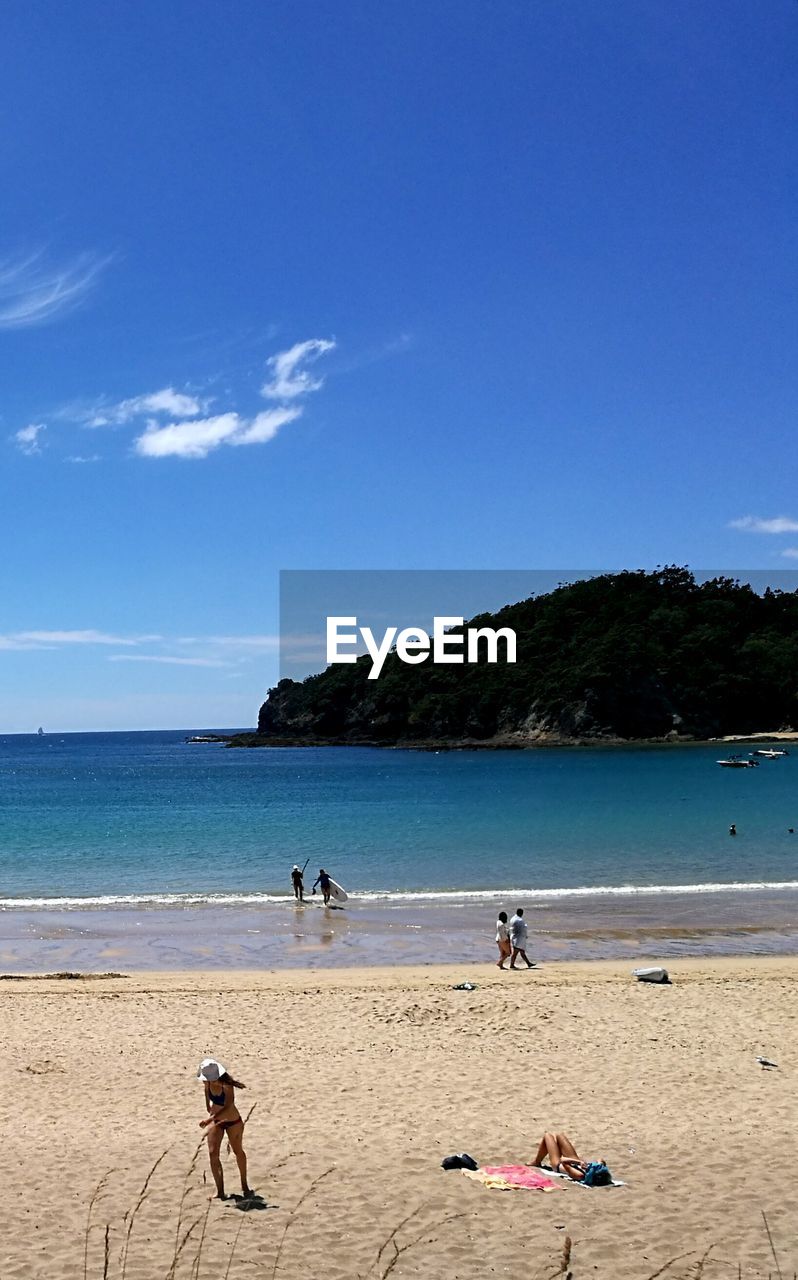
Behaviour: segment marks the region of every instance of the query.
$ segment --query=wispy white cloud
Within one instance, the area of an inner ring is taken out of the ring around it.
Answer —
[[[784,516],[780,516],[769,518],[763,518],[750,515],[730,521],[729,527],[743,531],[762,534],[777,535],[792,532],[798,532],[798,520]]]
[[[267,364],[272,376],[261,388],[261,393],[265,398],[285,401],[294,399],[320,389],[323,385],[323,379],[312,375],[303,367],[316,361],[319,357],[335,348],[335,341],[323,339],[311,339],[294,345],[290,349],[276,354],[268,359]]]
[[[111,405],[103,405],[91,411],[85,418],[85,426],[95,428],[113,425],[121,425],[137,418],[152,414],[172,417],[191,418],[207,410],[210,401],[201,399],[194,395],[178,391],[170,386],[155,392],[130,398]]]
[[[789,547],[782,550],[781,553],[782,557],[793,560],[798,560],[798,547]]]
[[[235,651],[244,651],[248,650],[258,652],[265,651],[274,652],[278,650],[281,642],[279,635],[271,634],[254,635],[222,636],[215,635],[203,637],[190,636],[178,638],[177,643],[185,646],[202,645],[218,647]]]
[[[41,455],[42,449],[40,438],[47,425],[39,423],[29,425],[19,430],[14,434],[13,439],[20,451],[27,456]]]
[[[216,658],[188,657],[165,655],[143,654],[116,654],[108,656],[108,661],[117,662],[138,662],[204,668],[221,668],[230,665],[225,660]]]
[[[277,652],[281,646],[278,634],[261,634],[190,636],[169,637],[153,633],[127,635],[93,628],[79,629],[32,629],[0,634],[0,652],[111,648],[124,651],[105,655],[109,661],[220,669],[245,668]],[[139,652],[145,646],[147,652]]]
[[[70,645],[91,645],[134,646],[145,643],[152,643],[163,639],[160,635],[151,634],[127,636],[110,633],[94,629],[81,630],[32,630],[16,632],[0,638],[21,644]]]
[[[278,651],[281,638],[276,634],[213,635],[168,637],[157,633],[125,634],[91,628],[81,629],[32,629],[0,634],[0,648],[18,648],[76,646],[101,646],[131,649],[144,645],[158,644],[173,648],[192,648],[203,647],[215,662],[224,655],[237,660],[250,654]],[[122,655],[133,660],[155,660],[155,656],[134,654]],[[192,657],[192,663],[201,661]],[[189,660],[181,657],[180,662]]]
[[[58,265],[51,265],[46,262],[43,252],[39,250],[26,256],[20,256],[0,262],[0,329],[24,328],[46,323],[73,309],[83,301],[111,259],[90,253],[80,254]]]
[[[35,643],[31,641],[27,641],[12,635],[0,635],[0,651],[15,651],[19,652],[34,651],[50,651],[58,647],[53,644]]]
[[[134,442],[134,451],[142,457],[154,457],[177,456],[191,458],[202,458],[230,438],[239,428],[239,415],[233,412],[202,419],[173,423],[163,426],[153,423]]]
[[[163,424],[150,420],[145,431],[134,440],[134,450],[139,456],[153,458],[176,457],[191,459],[204,458],[223,445],[234,447],[265,443],[274,438],[281,427],[299,418],[304,410],[291,402],[322,387],[323,379],[311,375],[304,367],[335,347],[335,341],[311,338],[269,358],[267,365],[273,376],[261,389],[263,397],[284,402],[253,417],[243,417],[235,410],[199,419],[192,413],[180,421]]]
[[[203,458],[222,445],[239,446],[264,443],[275,436],[280,427],[298,418],[301,414],[301,408],[287,406],[262,412],[252,419],[243,418],[235,411],[207,418],[172,423],[162,426],[151,422],[144,433],[134,440],[134,450],[139,456],[153,458],[176,457],[192,459]]]
[[[281,401],[253,415],[240,414],[235,408],[209,415],[212,399],[168,386],[153,392],[110,403],[105,399],[73,403],[62,407],[55,416],[64,421],[91,428],[111,427],[134,423],[138,432],[132,441],[132,452],[139,457],[203,459],[223,445],[234,447],[263,444],[273,439],[281,428],[302,416],[303,407],[298,400],[323,387],[323,379],[311,375],[305,366],[337,346],[333,340],[311,339],[276,354],[266,361],[273,377],[260,390],[268,400]],[[30,454],[41,452],[40,433],[46,429],[44,424],[31,424],[17,432],[14,438],[17,447]],[[75,453],[66,458],[72,463],[99,462],[99,455]]]
[[[415,341],[414,335],[409,332],[402,332],[392,339],[388,339],[369,348],[361,349],[337,364],[337,373],[348,373],[360,370],[375,364],[403,354],[413,348]]]
[[[242,430],[228,442],[234,445],[244,445],[266,443],[275,437],[280,427],[295,420],[301,416],[302,412],[300,407],[293,407],[286,406],[261,412],[248,422],[242,425]]]

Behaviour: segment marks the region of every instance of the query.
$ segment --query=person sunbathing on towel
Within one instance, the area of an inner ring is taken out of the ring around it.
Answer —
[[[566,1175],[575,1181],[582,1181],[590,1161],[582,1159],[578,1154],[573,1144],[567,1136],[561,1133],[545,1132],[532,1165],[544,1168],[543,1161],[547,1156],[552,1171]]]

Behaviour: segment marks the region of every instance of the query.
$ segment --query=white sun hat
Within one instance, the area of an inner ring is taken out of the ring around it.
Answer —
[[[218,1081],[222,1075],[226,1074],[226,1069],[218,1060],[207,1058],[200,1063],[197,1079],[206,1082],[210,1083]]]

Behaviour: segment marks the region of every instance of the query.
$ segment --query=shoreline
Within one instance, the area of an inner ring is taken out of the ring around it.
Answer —
[[[442,984],[449,991],[451,978],[462,971],[480,978],[480,987],[502,987],[507,981],[492,960],[476,959],[469,961],[457,961],[402,964],[372,964],[350,968],[320,967],[311,971],[301,967],[219,970],[213,967],[181,970],[149,969],[129,974],[68,972],[11,974],[0,972],[0,984],[35,984],[35,990],[47,990],[42,984],[52,983],[55,990],[65,988],[98,995],[109,989],[106,984],[123,984],[126,992],[169,990],[179,993],[187,988],[212,991],[287,990],[339,990],[436,988]],[[755,974],[766,978],[793,975],[798,991],[798,955],[754,955],[743,953],[723,955],[685,955],[670,964],[671,977],[680,984]],[[521,969],[521,977],[545,986],[568,985],[576,981],[593,980],[649,989],[652,984],[638,983],[623,960],[598,958],[583,960],[559,959],[528,973]],[[13,988],[1,987],[0,1000]]]
[[[519,751],[550,748],[616,748],[699,747],[738,743],[788,742],[798,744],[798,730],[777,730],[742,734],[733,734],[707,738],[684,736],[673,733],[660,737],[626,739],[610,735],[574,736],[542,733],[533,739],[518,734],[498,735],[488,739],[463,738],[429,739],[379,739],[363,738],[351,739],[269,735],[260,734],[256,731],[228,735],[221,734],[205,741],[195,740],[190,745],[222,745],[227,749],[257,749],[362,748],[386,750],[433,752],[472,751]]]
[[[689,956],[798,955],[798,887],[688,892],[645,892],[542,897],[530,892],[512,890],[479,898],[352,901],[345,907],[323,907],[318,899],[299,905],[292,900],[230,905],[211,902],[206,904],[0,910],[0,970],[7,972],[201,971],[213,962],[230,970],[355,969],[376,964],[406,969],[420,963],[469,964],[495,958],[495,914],[523,904],[530,932],[529,953],[539,963],[603,960],[633,964]]]
[[[610,735],[574,736],[541,733],[539,737],[529,738],[515,733],[488,738],[400,739],[359,738],[350,740],[308,736],[262,735],[255,729],[234,729],[200,730],[179,727],[132,730],[49,730],[40,737],[48,739],[105,737],[111,735],[127,736],[131,734],[177,735],[182,745],[209,746],[310,748],[317,747],[371,748],[426,751],[447,750],[522,750],[540,747],[619,747],[623,748],[712,746],[729,743],[798,742],[798,730],[789,729],[767,730],[707,737],[697,737],[672,733],[660,737],[623,738]],[[40,740],[36,732],[0,732],[0,744],[9,739]]]
[[[798,879],[779,881],[696,882],[689,884],[635,884],[562,886],[558,887],[502,886],[497,888],[392,890],[368,889],[352,891],[348,896],[348,910],[361,906],[390,909],[394,907],[415,905],[424,908],[434,905],[465,906],[498,903],[517,896],[539,906],[550,900],[625,898],[664,896],[740,895],[798,891]],[[150,893],[71,896],[0,896],[0,914],[17,911],[136,910],[234,908],[319,907],[322,903],[321,896],[309,894],[300,902],[289,892],[219,890],[202,893],[198,891],[154,891]],[[330,909],[342,909],[333,902]]]

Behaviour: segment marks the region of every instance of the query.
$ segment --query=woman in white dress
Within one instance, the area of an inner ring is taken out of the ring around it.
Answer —
[[[496,941],[499,952],[499,958],[496,965],[501,969],[504,969],[504,961],[510,957],[511,951],[507,912],[501,911],[498,916],[496,931]]]

